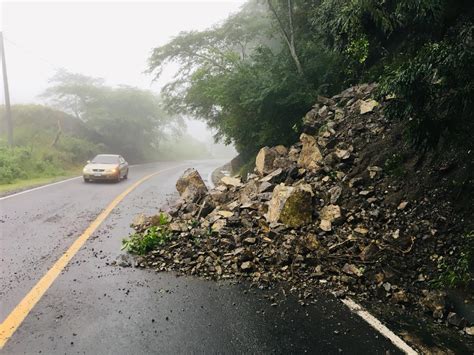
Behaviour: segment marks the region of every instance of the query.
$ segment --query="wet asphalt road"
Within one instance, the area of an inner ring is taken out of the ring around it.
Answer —
[[[75,256],[27,317],[0,353],[13,354],[94,354],[265,353],[372,354],[401,353],[392,344],[332,296],[320,294],[315,305],[301,308],[293,297],[281,298],[278,307],[272,307],[265,297],[274,294],[280,290],[255,290],[246,285],[232,285],[133,268],[122,268],[111,264],[120,254],[121,239],[128,235],[130,221],[139,213],[153,214],[163,205],[176,198],[175,182],[185,168],[193,166],[205,177],[223,161],[206,161],[179,163],[168,162],[132,167],[129,180],[114,184],[105,183],[85,184],[80,178],[16,196],[0,201],[0,317],[3,321],[25,295],[97,216],[116,196],[142,177],[161,169],[170,169],[145,182],[128,195],[115,209]]]

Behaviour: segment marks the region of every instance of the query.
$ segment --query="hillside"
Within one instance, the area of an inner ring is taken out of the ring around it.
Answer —
[[[311,303],[313,287],[333,292],[339,297],[351,297],[373,304],[389,304],[405,312],[428,312],[432,320],[456,327],[467,333],[472,332],[472,319],[463,319],[449,302],[446,291],[452,288],[472,289],[473,248],[472,193],[472,176],[466,175],[466,162],[455,159],[447,152],[421,154],[413,151],[400,140],[401,126],[385,117],[384,110],[393,98],[378,99],[374,94],[375,85],[364,84],[350,88],[331,98],[319,97],[313,108],[305,117],[300,141],[289,147],[262,148],[257,156],[255,172],[242,182],[240,178],[225,178],[214,190],[208,191],[196,171],[188,170],[176,184],[181,198],[169,212],[169,242],[158,245],[137,263],[162,271],[174,271],[216,280],[225,279],[248,280],[256,285],[271,286],[278,282],[288,283],[291,290],[300,296],[302,305]],[[139,233],[134,236],[138,243],[151,226],[163,220],[159,218],[143,218],[134,225]]]

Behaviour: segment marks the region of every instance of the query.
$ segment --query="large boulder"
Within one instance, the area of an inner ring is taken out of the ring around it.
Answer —
[[[290,227],[300,227],[312,222],[312,199],[313,193],[310,184],[303,184],[295,186],[288,186],[281,184],[276,186],[273,192],[272,197],[269,203],[268,211],[266,218],[269,223],[275,223],[280,222]]]
[[[190,168],[185,170],[183,174],[178,180],[176,184],[176,188],[180,195],[183,200],[195,202],[208,194],[208,190],[205,184],[197,170],[193,168]]]
[[[273,163],[276,157],[277,157],[277,153],[273,150],[268,147],[263,147],[259,152],[256,158],[256,169],[259,174],[259,175],[263,176],[273,171]]]
[[[304,133],[300,135],[300,140],[302,143],[302,149],[299,156],[298,161],[298,165],[303,168],[311,170],[316,170],[320,165],[323,159],[322,155],[318,147],[317,142],[315,137]]]
[[[249,180],[245,185],[239,192],[239,201],[242,203],[246,203],[251,201],[255,199],[256,198],[258,193],[259,193],[258,186],[257,182],[254,180]]]

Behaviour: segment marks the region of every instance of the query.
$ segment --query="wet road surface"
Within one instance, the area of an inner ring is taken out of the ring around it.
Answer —
[[[372,354],[401,353],[396,347],[333,297],[321,293],[315,305],[301,307],[293,297],[282,299],[276,308],[264,297],[275,294],[278,290],[255,290],[246,285],[216,283],[188,277],[177,277],[172,274],[112,265],[120,254],[121,239],[129,234],[131,220],[139,213],[151,214],[176,197],[174,184],[186,167],[196,167],[205,179],[222,161],[206,161],[150,164],[131,168],[129,180],[114,184],[107,183],[85,184],[80,178],[9,198],[0,201],[0,317],[3,321],[18,303],[110,202],[118,195],[142,177],[159,170],[166,170],[141,184],[120,203],[78,252],[36,305],[0,352],[9,354],[120,354],[183,353],[269,353]]]

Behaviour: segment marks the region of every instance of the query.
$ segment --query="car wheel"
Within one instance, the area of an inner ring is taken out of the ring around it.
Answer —
[[[121,181],[121,177],[120,172],[117,176],[115,181],[117,182],[115,183],[119,183]]]
[[[83,178],[85,183],[89,183],[90,181],[90,180],[84,177],[85,178]]]
[[[128,171],[129,173],[128,169],[125,175],[124,174],[124,179],[128,179]]]

